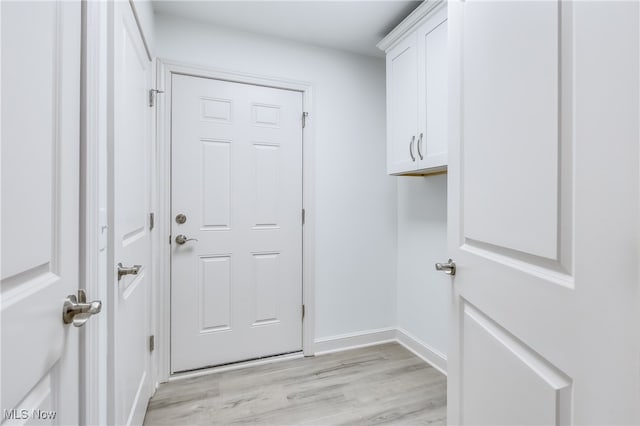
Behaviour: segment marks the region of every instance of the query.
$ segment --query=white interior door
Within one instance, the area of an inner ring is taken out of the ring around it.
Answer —
[[[114,270],[111,344],[113,352],[111,369],[112,387],[112,403],[111,410],[115,418],[109,420],[116,424],[141,424],[153,389],[151,380],[149,340],[150,329],[151,243],[149,224],[150,202],[151,122],[151,109],[148,102],[148,92],[150,88],[150,62],[129,2],[114,2],[113,62],[113,161],[109,168],[113,171],[113,200]],[[132,273],[119,277],[118,270],[127,270]]]
[[[62,323],[62,311],[65,298],[78,292],[79,198],[79,172],[81,20],[79,1],[68,2],[2,2],[0,6],[2,42],[2,280],[0,285],[1,327],[1,423],[6,424],[77,424],[79,418],[78,393],[78,343],[79,329]]]
[[[457,264],[457,273],[452,281],[454,300],[448,370],[448,421],[452,424],[635,424],[639,423],[639,323],[638,319],[639,121],[639,11],[637,2],[504,2],[467,1],[450,3],[452,138],[449,172],[449,223],[450,253]]]
[[[173,372],[302,350],[302,217],[302,94],[298,92],[175,74],[172,79],[172,223],[171,366]],[[179,244],[180,235],[192,240]]]

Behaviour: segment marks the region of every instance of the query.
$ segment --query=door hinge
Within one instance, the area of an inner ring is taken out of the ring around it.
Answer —
[[[169,244],[173,243],[172,242],[172,239],[170,234],[168,238],[169,238]]]
[[[304,208],[303,208],[301,212],[302,225],[304,225],[306,220],[306,212]]]
[[[305,315],[305,306],[303,303],[302,308],[302,318],[304,321]]]
[[[302,128],[305,128],[306,126],[306,121],[309,113],[307,112],[303,112],[302,115]]]
[[[155,225],[155,219],[154,214],[152,211],[149,215],[149,230],[153,230]]]
[[[153,107],[155,104],[156,95],[159,94],[164,93],[164,91],[163,90],[155,89],[150,89],[149,92],[149,107]]]
[[[149,336],[149,351],[152,352],[154,351],[155,347],[155,337],[156,336],[153,335]]]

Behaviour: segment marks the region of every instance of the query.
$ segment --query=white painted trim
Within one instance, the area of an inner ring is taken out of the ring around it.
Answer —
[[[107,305],[107,279],[101,266],[106,264],[106,248],[100,249],[100,208],[102,197],[106,197],[101,188],[101,184],[106,178],[105,160],[101,154],[106,148],[106,79],[104,74],[106,70],[107,16],[106,3],[98,2],[82,2],[82,68],[81,119],[80,188],[80,287],[85,290],[89,299],[103,300],[103,304]],[[103,313],[92,318],[80,330],[80,424],[107,424],[107,336],[108,322],[107,309],[103,309]]]
[[[376,45],[379,49],[387,52],[396,45],[423,22],[426,17],[430,15],[440,7],[446,5],[446,1],[442,0],[426,0],[418,7],[399,24],[386,36]]]
[[[446,367],[447,359],[445,355],[421,341],[404,329],[389,327],[388,328],[374,329],[320,338],[314,341],[316,351],[313,355],[318,356],[389,343],[398,343],[443,374],[447,376]],[[226,365],[188,372],[172,374],[166,381],[174,381],[203,376],[222,372],[235,370],[295,359],[303,357],[303,352],[288,354]]]
[[[158,110],[154,108],[151,112],[151,123],[150,136],[152,141],[151,146],[151,168],[150,172],[151,178],[151,184],[150,213],[154,213],[154,228],[150,231],[151,243],[151,278],[153,283],[158,282],[158,278],[161,274],[163,263],[160,256],[162,245],[166,241],[157,225],[157,220],[159,205],[159,184],[158,179],[160,166],[159,159],[159,147],[157,146]],[[150,303],[150,334],[154,336],[156,343],[158,339],[159,310],[160,290],[155,284],[151,286]],[[155,349],[151,354],[150,362],[151,382],[155,392],[159,383],[158,378],[160,375],[159,353]],[[150,85],[149,89],[156,88],[157,84],[156,58],[153,58],[150,69]]]
[[[315,355],[321,355],[336,352],[365,347],[377,345],[385,343],[394,342],[396,338],[396,329],[392,327],[388,328],[375,329],[320,338],[315,340]]]
[[[167,172],[171,170],[171,152],[169,143],[171,127],[171,112],[167,105],[171,105],[170,73],[160,60],[156,60],[156,88],[166,93],[156,95],[156,144],[157,150],[156,177],[155,175],[157,192],[156,206],[157,210],[155,224],[159,243],[158,247],[154,247],[158,252],[156,258],[160,260],[156,269],[158,285],[154,287],[154,300],[156,304],[156,316],[151,320],[155,322],[152,326],[158,332],[155,339],[158,370],[157,382],[165,382],[169,379],[170,371],[170,264],[171,255],[169,242],[171,202],[170,194],[171,182]]]
[[[159,256],[161,266],[158,276],[158,295],[157,300],[158,312],[156,328],[158,332],[157,346],[159,367],[159,382],[169,381],[170,370],[170,248],[168,241],[170,233],[171,191],[170,169],[171,153],[170,145],[171,123],[171,74],[180,74],[299,91],[303,93],[303,110],[309,113],[303,133],[303,207],[306,213],[305,224],[303,228],[303,302],[305,306],[305,317],[303,321],[303,351],[305,356],[312,356],[315,352],[314,348],[315,306],[314,300],[315,288],[315,265],[314,261],[315,249],[315,155],[313,115],[312,87],[311,83],[301,81],[205,67],[162,59],[157,59],[157,88],[166,92],[157,97],[157,132],[158,162],[157,172],[158,204],[157,218],[158,234],[161,242]]]
[[[397,342],[445,375],[447,375],[447,358],[445,355],[421,341],[404,329],[398,328],[396,338]]]
[[[114,211],[113,207],[114,193],[113,182],[114,164],[113,159],[114,151],[112,142],[114,138],[114,119],[113,115],[114,95],[114,69],[116,50],[114,45],[115,35],[114,27],[115,17],[115,6],[113,2],[107,2],[107,70],[106,74],[107,82],[107,121],[106,125],[107,143],[106,153],[107,157],[107,196],[106,211],[108,231],[107,244],[107,264],[106,268],[107,290],[107,299],[102,309],[108,321],[107,342],[107,382],[107,424],[115,424],[116,409],[115,390],[116,385],[114,372],[116,339],[114,329],[114,304],[117,294],[113,285],[114,279],[114,271],[112,266],[115,265],[114,252]]]
[[[400,328],[391,327],[387,328],[368,330],[316,339],[315,343],[316,355],[321,355],[394,342],[398,343],[445,375],[447,374],[447,357],[437,350],[431,347],[414,336],[407,331]]]
[[[270,357],[225,365],[188,372],[176,373],[171,376],[168,381],[171,382],[198,377],[206,376],[218,373],[248,368],[291,360],[304,358],[304,354],[301,352],[296,352],[296,353]]]

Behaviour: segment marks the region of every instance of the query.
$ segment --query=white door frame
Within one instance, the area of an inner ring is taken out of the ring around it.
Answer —
[[[312,84],[307,82],[216,69],[162,59],[157,59],[157,89],[165,92],[157,97],[157,172],[158,204],[157,221],[158,233],[161,244],[154,246],[152,256],[159,261],[154,272],[158,285],[152,288],[155,293],[152,297],[157,307],[156,315],[153,319],[157,332],[158,380],[162,382],[167,381],[170,375],[170,283],[171,253],[170,249],[171,219],[171,146],[170,142],[171,130],[171,82],[172,74],[179,74],[298,91],[303,94],[303,111],[309,113],[303,132],[303,205],[306,215],[303,231],[303,303],[305,307],[305,315],[303,321],[303,352],[305,356],[314,356],[315,313],[314,304],[315,265],[314,261],[315,245],[315,164],[312,111]]]
[[[108,164],[108,153],[112,138],[111,121],[108,109],[111,86],[109,47],[114,32],[110,28],[113,5],[103,2],[90,2],[82,2],[83,35],[82,42],[83,63],[82,67],[81,132],[80,245],[80,287],[85,289],[90,299],[101,299],[103,303],[103,312],[90,320],[80,331],[80,424],[106,424],[115,416],[114,407],[108,396],[110,383],[109,370],[112,342],[109,332],[112,314],[113,294],[109,289],[113,281],[113,237],[113,227],[107,227],[107,214],[112,208],[108,200],[109,185],[108,178],[113,175],[113,164]],[[136,12],[134,2],[129,2],[140,31],[146,45],[146,40]],[[152,359],[151,382],[158,383]]]
[[[85,289],[89,298],[103,300],[103,310],[80,329],[80,420],[82,424],[107,424],[107,371],[108,293],[108,277],[105,268],[107,261],[106,230],[106,214],[101,217],[100,210],[106,208],[106,195],[107,103],[107,2],[82,2],[83,35],[82,46],[83,63],[82,68],[80,190],[80,287]]]

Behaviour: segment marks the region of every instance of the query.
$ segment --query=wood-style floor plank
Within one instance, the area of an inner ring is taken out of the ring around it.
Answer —
[[[289,360],[180,380],[161,385],[150,402],[144,424],[148,426],[167,425],[254,424],[259,425],[376,425],[388,424],[427,425],[444,425],[446,421],[446,377],[397,343],[390,343],[314,357]]]

